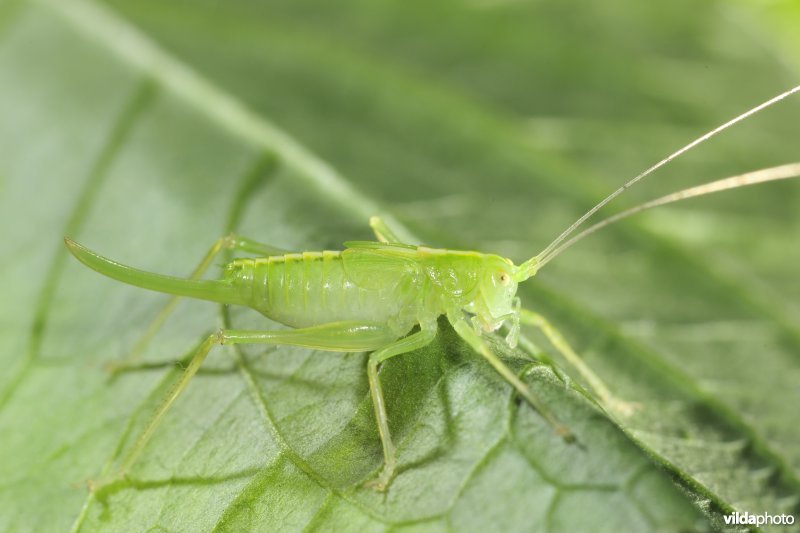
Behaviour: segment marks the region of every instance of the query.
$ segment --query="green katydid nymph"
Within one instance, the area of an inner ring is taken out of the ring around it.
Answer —
[[[581,374],[602,407],[612,416],[625,417],[633,406],[617,399],[542,315],[523,309],[516,289],[567,248],[589,234],[620,219],[657,206],[728,189],[800,176],[800,162],[764,169],[686,189],[631,208],[575,234],[579,225],[619,194],[660,167],[728,127],[800,90],[800,85],[777,96],[696,139],[623,185],[582,216],[540,253],[518,265],[498,255],[403,244],[379,217],[369,220],[377,240],[345,242],[345,250],[295,253],[265,245],[235,234],[217,240],[189,278],[170,277],[139,270],[111,261],[66,238],[67,249],[84,264],[106,276],[132,285],[174,295],[134,349],[134,357],[160,327],[180,296],[249,307],[291,329],[269,331],[223,329],[209,336],[198,347],[183,374],[125,456],[116,474],[93,485],[94,491],[124,478],[148,443],[162,418],[201,366],[212,347],[225,344],[262,344],[293,345],[328,351],[371,352],[367,366],[369,389],[383,450],[383,466],[378,476],[366,483],[377,490],[386,490],[397,473],[397,454],[392,439],[378,368],[390,358],[427,346],[437,334],[437,319],[444,315],[461,338],[479,354],[567,441],[574,440],[571,432],[537,398],[530,388],[491,350],[484,337],[505,325],[507,345],[516,346],[521,323],[538,327],[561,354]],[[259,257],[234,259],[225,266],[221,279],[204,281],[201,277],[219,252],[226,249]]]

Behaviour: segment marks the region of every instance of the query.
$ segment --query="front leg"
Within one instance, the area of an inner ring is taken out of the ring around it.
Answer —
[[[602,407],[612,414],[624,417],[631,416],[640,405],[621,400],[615,396],[597,374],[594,373],[572,348],[560,332],[542,315],[525,309],[520,309],[520,322],[539,328],[550,342],[569,364],[573,366],[589,385],[596,394]]]
[[[492,352],[483,339],[467,321],[461,311],[453,311],[448,313],[448,319],[461,338],[469,344],[472,348],[486,359],[504,379],[514,387],[540,414],[553,428],[556,433],[568,442],[574,441],[574,437],[570,430],[558,420],[551,412],[509,368],[502,361],[497,355]]]

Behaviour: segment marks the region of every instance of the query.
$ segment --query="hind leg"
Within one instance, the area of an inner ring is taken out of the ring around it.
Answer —
[[[189,279],[200,279],[220,252],[224,250],[232,250],[264,256],[284,254],[288,251],[257,242],[251,239],[235,234],[231,234],[216,240],[190,275]],[[138,363],[142,353],[173,311],[181,297],[173,295],[146,329],[125,359],[107,364],[107,368],[113,375]]]
[[[383,352],[391,355],[372,357],[370,361],[371,369],[373,359],[384,359],[402,352],[396,352],[396,347],[407,346],[401,342],[414,336],[413,335],[396,342],[396,336],[389,327],[383,324],[350,321],[333,323],[306,328],[274,331],[222,330],[206,338],[197,348],[184,372],[171,388],[129,450],[123,457],[115,474],[90,483],[90,490],[97,493],[110,485],[122,482],[145,448],[162,420],[170,408],[195,375],[213,347],[225,344],[258,344],[291,345],[329,351],[348,352],[372,351],[384,347]],[[374,389],[372,374],[369,381],[373,398],[378,398],[381,407],[376,406],[376,414],[380,411],[379,424],[387,425],[382,393],[378,389],[377,396]],[[380,438],[385,438],[383,429]],[[385,433],[388,441],[388,429]]]

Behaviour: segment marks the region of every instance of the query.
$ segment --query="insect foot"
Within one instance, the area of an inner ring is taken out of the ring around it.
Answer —
[[[628,418],[638,411],[642,410],[643,408],[642,404],[635,402],[628,402],[612,396],[603,400],[603,406],[606,411],[621,418]]]
[[[138,364],[138,361],[126,359],[121,361],[113,361],[107,362],[102,365],[103,369],[108,375],[109,378],[112,382],[120,374],[126,371],[136,369]]]
[[[364,486],[379,492],[385,492],[388,488],[395,476],[394,468],[389,469],[385,465],[378,478],[369,480],[364,483]]]
[[[567,443],[572,443],[576,441],[576,437],[568,427],[561,424],[559,424],[553,428],[556,434],[556,435],[563,439]]]
[[[111,491],[117,490],[128,483],[128,481],[124,475],[119,475],[119,474],[112,477],[107,477],[96,480],[94,479],[90,479],[86,481],[86,485],[89,491],[100,499],[103,499],[104,495]]]

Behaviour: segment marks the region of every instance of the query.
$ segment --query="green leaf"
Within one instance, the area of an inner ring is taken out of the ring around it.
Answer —
[[[252,312],[184,301],[144,353],[146,364],[110,380],[103,365],[126,356],[166,299],[101,277],[69,257],[61,241],[65,234],[116,260],[164,274],[183,275],[194,267],[213,240],[230,230],[291,250],[337,249],[344,240],[371,239],[367,218],[380,213],[408,242],[497,252],[523,262],[619,183],[693,138],[798,82],[790,30],[800,14],[792,4],[763,18],[750,4],[718,2],[498,2],[445,0],[431,4],[374,2],[157,0],[8,0],[0,5],[0,262],[0,453],[0,530],[414,529],[624,531],[724,528],[723,515],[733,511],[800,515],[800,429],[795,412],[800,396],[799,183],[779,183],[662,208],[612,227],[565,253],[519,290],[525,305],[546,315],[618,395],[643,406],[632,417],[612,422],[595,406],[579,378],[533,330],[540,364],[498,342],[492,345],[576,434],[579,444],[564,443],[444,322],[431,347],[390,360],[381,372],[402,470],[385,496],[363,487],[383,463],[365,373],[366,356],[292,349],[216,349],[168,414],[124,483],[98,498],[82,486],[112,468],[180,372],[173,361],[187,357],[203,336],[226,323],[253,328],[277,327]],[[625,195],[617,209],[690,185],[795,159],[800,103],[795,98],[750,120],[672,164]]]

